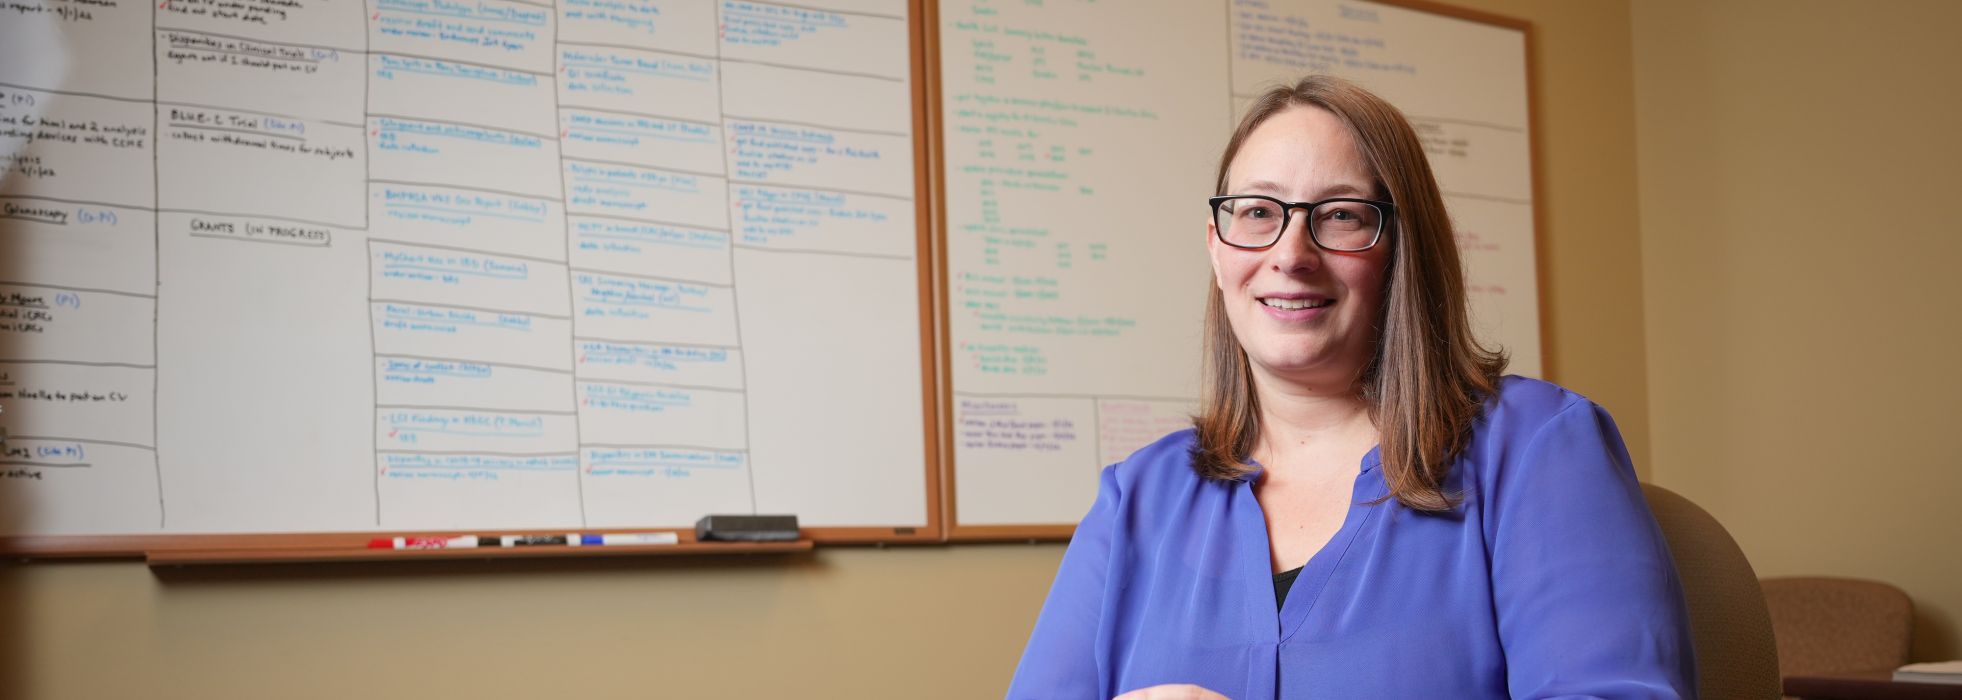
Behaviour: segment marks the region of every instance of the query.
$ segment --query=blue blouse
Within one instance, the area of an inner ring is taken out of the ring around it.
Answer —
[[[1238,700],[1269,698],[1695,697],[1695,674],[1686,609],[1670,555],[1642,495],[1624,444],[1608,412],[1583,397],[1546,382],[1507,376],[1475,425],[1469,444],[1448,475],[1446,492],[1462,494],[1462,505],[1445,514],[1425,514],[1382,499],[1387,493],[1377,449],[1364,457],[1344,524],[1304,567],[1277,615],[1265,520],[1248,478],[1226,482],[1200,479],[1190,467],[1191,429],[1170,435],[1103,471],[1097,500],[1075,533],[1008,692],[1010,698],[1103,698],[1156,684],[1194,683]]]

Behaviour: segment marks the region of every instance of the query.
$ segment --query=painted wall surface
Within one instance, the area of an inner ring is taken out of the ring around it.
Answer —
[[[1063,550],[1060,544],[869,549],[839,548],[792,560],[535,562],[427,567],[327,566],[156,575],[133,562],[47,562],[0,566],[0,697],[65,698],[144,697],[183,698],[704,697],[814,696],[984,698],[1001,696]],[[1535,23],[1543,273],[1549,377],[1594,398],[1614,413],[1644,474],[1650,461],[1649,405],[1643,322],[1642,243],[1637,221],[1634,90],[1629,8],[1625,1],[1477,0],[1459,4]]]
[[[485,562],[396,565],[339,565],[157,570],[122,562],[44,563],[0,568],[0,698],[527,698],[1000,697],[1062,548],[1021,544],[928,548],[843,548],[797,557]]]
[[[1762,576],[1831,575],[1878,579],[1905,588],[1920,608],[1913,654],[1923,660],[1962,657],[1962,562],[1956,539],[1962,535],[1962,445],[1955,438],[1962,370],[1955,347],[1962,339],[1962,222],[1952,209],[1962,188],[1962,47],[1953,40],[1962,4],[1940,0],[1879,2],[1644,0],[1633,5],[1644,300],[1654,481],[1702,505],[1729,528]]]

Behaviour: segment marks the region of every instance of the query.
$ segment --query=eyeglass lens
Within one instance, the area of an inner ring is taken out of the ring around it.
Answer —
[[[1365,202],[1333,201],[1321,203],[1307,212],[1309,232],[1320,246],[1334,250],[1361,250],[1370,247],[1379,233],[1383,215],[1376,206]],[[1262,197],[1234,197],[1222,202],[1216,212],[1219,234],[1224,241],[1235,246],[1257,248],[1272,245],[1282,234],[1284,225],[1294,215],[1278,202]]]

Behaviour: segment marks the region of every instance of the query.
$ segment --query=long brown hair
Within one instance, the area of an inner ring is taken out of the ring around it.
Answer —
[[[1315,107],[1333,113],[1351,132],[1381,194],[1395,204],[1395,217],[1385,242],[1391,246],[1382,315],[1377,321],[1379,336],[1359,383],[1380,438],[1383,476],[1392,496],[1405,506],[1422,512],[1452,509],[1458,498],[1442,488],[1451,463],[1462,451],[1485,398],[1493,394],[1506,362],[1505,353],[1480,347],[1471,332],[1464,279],[1454,233],[1422,145],[1404,116],[1381,98],[1345,80],[1311,75],[1294,85],[1270,89],[1254,103],[1229,140],[1219,164],[1215,194],[1226,194],[1228,167],[1251,132],[1272,116],[1292,107]],[[1248,358],[1232,330],[1217,283],[1211,283],[1205,321],[1205,392],[1196,424],[1198,443],[1193,450],[1193,468],[1206,479],[1237,479],[1253,470],[1246,461],[1259,435],[1259,408]]]

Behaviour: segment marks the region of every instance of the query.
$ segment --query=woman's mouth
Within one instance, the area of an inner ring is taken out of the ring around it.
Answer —
[[[1257,300],[1267,307],[1283,310],[1297,310],[1328,307],[1334,303],[1334,299],[1324,298],[1286,298],[1264,297]]]

